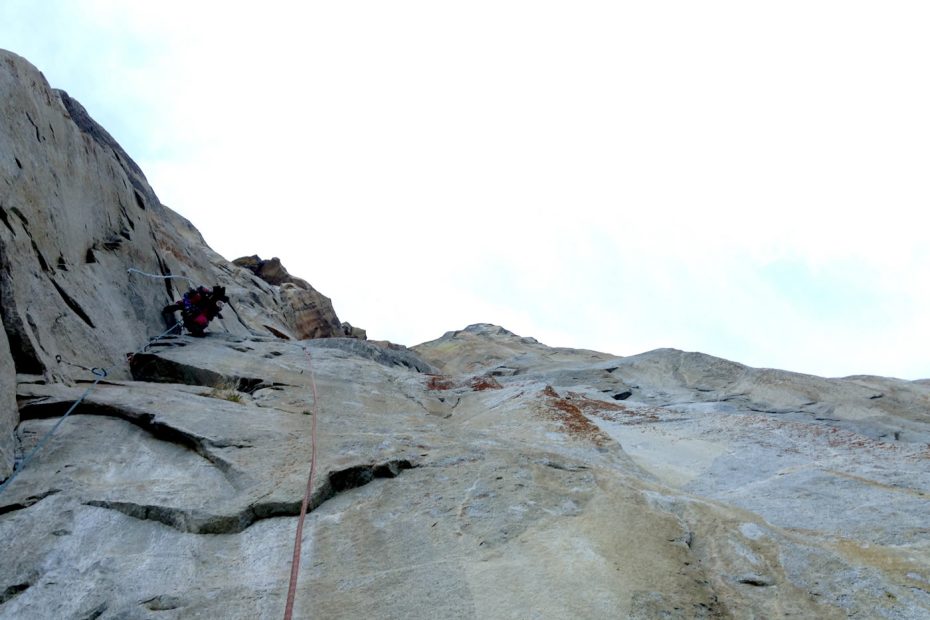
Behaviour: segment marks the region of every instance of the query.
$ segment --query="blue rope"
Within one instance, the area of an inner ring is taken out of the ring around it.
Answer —
[[[182,322],[179,321],[163,332],[157,336],[149,340],[145,345],[135,352],[129,355],[131,356],[140,353],[144,352],[153,343],[159,340],[163,337],[167,335],[178,327],[182,325]]]
[[[98,384],[101,380],[108,376],[107,368],[96,368],[89,369],[97,378],[71,406],[52,428],[44,435],[36,445],[14,470],[10,477],[0,484],[0,495],[6,489],[58,429],[64,421],[81,403]],[[143,352],[154,342],[162,338],[182,323],[178,322],[166,331],[151,339],[141,348],[128,356],[130,357]],[[56,355],[56,360],[61,363],[61,357]]]
[[[26,466],[30,462],[34,455],[38,452],[57,430],[64,421],[77,407],[100,381],[107,376],[107,370],[100,368],[95,368],[91,370],[97,378],[72,405],[64,415],[59,420],[42,438],[24,459],[20,463],[7,480],[0,485],[0,495],[5,490]]]
[[[129,273],[137,273],[150,278],[161,279],[181,279],[186,280],[192,284],[190,285],[196,287],[194,281],[190,278],[184,276],[176,275],[160,275],[147,273],[134,268],[130,268],[126,270]]]

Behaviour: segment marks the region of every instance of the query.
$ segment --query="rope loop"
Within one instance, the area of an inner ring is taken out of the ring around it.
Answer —
[[[152,274],[133,268],[127,269],[127,273],[137,273],[146,277],[157,279],[161,279],[165,280],[170,279],[182,279],[190,282],[191,286],[197,287],[192,279],[185,276],[175,275],[162,275]]]

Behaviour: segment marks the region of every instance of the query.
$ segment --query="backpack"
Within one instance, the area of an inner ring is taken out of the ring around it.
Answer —
[[[183,309],[185,312],[192,313],[201,305],[205,302],[210,292],[206,287],[201,286],[196,289],[190,289],[183,294],[182,301]]]

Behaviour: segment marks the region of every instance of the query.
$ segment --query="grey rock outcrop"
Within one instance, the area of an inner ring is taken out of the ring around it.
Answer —
[[[315,343],[316,346],[343,350],[387,366],[394,366],[403,367],[423,373],[435,373],[436,369],[424,361],[411,350],[401,345],[382,341],[363,341],[353,338],[330,338]]]
[[[511,375],[524,373],[531,369],[538,370],[565,367],[577,367],[579,359],[602,361],[614,359],[613,355],[586,350],[552,348],[542,344],[532,337],[521,337],[500,326],[484,323],[477,323],[460,330],[446,332],[441,338],[412,347],[424,359],[444,372],[451,374],[485,372],[497,375]],[[448,351],[455,351],[455,355],[448,355]]]
[[[344,335],[348,337],[363,340],[367,340],[367,333],[364,329],[357,327],[353,326],[347,322],[343,322],[341,325]]]
[[[267,283],[279,288],[283,307],[282,316],[296,339],[339,337],[345,336],[365,338],[364,330],[353,331],[352,327],[346,323],[340,323],[330,299],[317,291],[307,281],[290,275],[276,256],[268,261],[255,255],[236,259],[233,263],[250,271]]]

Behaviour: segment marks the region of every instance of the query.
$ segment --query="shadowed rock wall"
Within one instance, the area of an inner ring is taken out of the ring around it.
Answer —
[[[11,473],[14,454],[14,444],[13,431],[17,423],[18,415],[15,397],[15,371],[5,331],[0,328],[0,479],[4,479]]]

